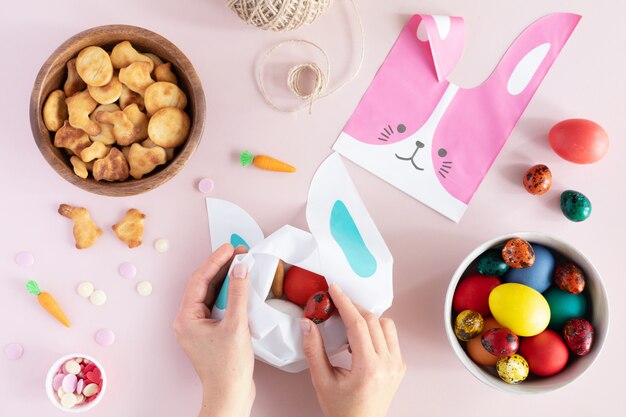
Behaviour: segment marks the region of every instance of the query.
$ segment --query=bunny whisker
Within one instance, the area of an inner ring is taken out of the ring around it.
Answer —
[[[384,128],[385,133],[389,134],[393,133],[389,131],[387,127]]]
[[[442,171],[448,174],[449,174],[449,171],[445,170],[447,169],[441,168],[440,167],[440,171]]]
[[[446,177],[441,171],[440,169],[439,173],[445,180]]]
[[[388,127],[390,131],[391,135],[392,134],[394,133],[392,128],[391,125],[388,125]]]
[[[389,140],[385,139],[379,137],[378,140],[384,141],[388,141]]]

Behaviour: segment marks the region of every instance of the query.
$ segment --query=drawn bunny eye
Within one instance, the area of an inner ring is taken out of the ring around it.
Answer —
[[[406,130],[406,126],[403,124],[399,124],[397,127],[397,131],[400,133],[404,133]]]
[[[438,155],[441,157],[445,157],[447,154],[447,153],[446,149],[442,148],[441,147],[438,151]]]

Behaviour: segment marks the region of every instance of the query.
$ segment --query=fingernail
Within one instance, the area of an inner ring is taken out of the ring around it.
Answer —
[[[300,322],[302,332],[305,334],[309,334],[311,330],[311,322],[309,319],[303,318]]]
[[[248,271],[246,265],[242,263],[239,263],[233,267],[232,275],[234,278],[241,279],[245,279]]]

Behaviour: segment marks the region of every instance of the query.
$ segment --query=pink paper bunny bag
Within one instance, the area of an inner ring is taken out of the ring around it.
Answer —
[[[459,221],[477,188],[491,166],[529,102],[576,26],[581,16],[567,13],[556,13],[545,16],[528,27],[512,44],[489,78],[478,87],[466,89],[449,82],[446,78],[458,62],[463,50],[463,20],[458,17],[415,15],[408,22],[334,145],[335,150],[405,192],[455,221]]]

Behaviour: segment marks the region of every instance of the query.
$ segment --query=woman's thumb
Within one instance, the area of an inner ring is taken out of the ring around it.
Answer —
[[[302,318],[301,323],[303,342],[303,348],[304,354],[310,369],[312,380],[315,386],[317,381],[327,380],[332,374],[332,367],[326,353],[321,335],[316,325],[310,319]]]
[[[244,321],[247,325],[247,315],[248,295],[249,283],[247,266],[243,263],[239,263],[234,266],[231,272],[228,287],[228,300],[224,320],[231,320]]]

